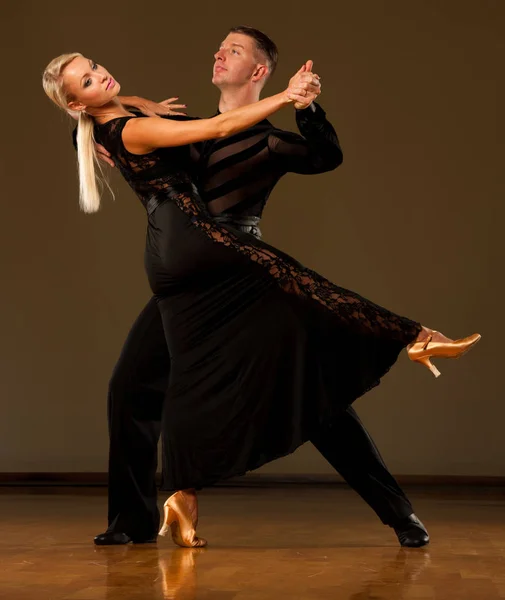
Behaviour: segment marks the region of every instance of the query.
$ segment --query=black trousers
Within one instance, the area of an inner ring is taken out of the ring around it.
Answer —
[[[150,538],[157,534],[160,518],[157,503],[157,490],[155,482],[157,467],[157,449],[161,426],[161,419],[170,370],[170,359],[157,303],[154,296],[144,308],[130,331],[110,381],[108,400],[108,413],[110,440],[109,466],[108,531],[123,532],[134,538]],[[411,504],[386,466],[376,446],[352,407],[341,416],[314,433],[310,440],[322,455],[377,514],[383,523],[391,525],[414,512]]]

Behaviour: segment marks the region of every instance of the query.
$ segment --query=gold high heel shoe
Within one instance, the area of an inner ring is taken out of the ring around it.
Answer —
[[[432,342],[433,336],[438,332],[434,331],[427,338],[421,341],[410,344],[407,348],[407,352],[410,360],[421,364],[430,369],[435,377],[439,377],[441,373],[431,362],[431,357],[454,358],[458,358],[470,350],[481,338],[481,334],[474,334],[465,338],[449,342]]]
[[[159,536],[166,536],[170,528],[173,541],[178,545],[182,547],[202,547],[207,545],[207,540],[196,537],[196,524],[193,520],[187,503],[182,492],[178,491],[168,498],[164,505],[164,522],[159,532]]]

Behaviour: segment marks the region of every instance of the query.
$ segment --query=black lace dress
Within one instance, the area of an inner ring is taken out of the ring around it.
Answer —
[[[250,235],[214,222],[191,182],[188,147],[161,149],[142,156],[130,154],[122,144],[122,130],[130,117],[122,117],[96,127],[98,136],[147,210],[148,218],[145,265],[151,288],[156,295],[171,356],[171,374],[163,420],[164,490],[199,488],[255,468],[291,452],[308,439],[314,426],[339,412],[376,385],[395,362],[400,351],[418,336],[420,324],[395,314],[346,289],[340,288],[280,251]]]

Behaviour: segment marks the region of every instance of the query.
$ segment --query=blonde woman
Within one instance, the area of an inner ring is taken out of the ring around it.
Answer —
[[[42,82],[47,95],[63,110],[79,114],[78,148],[81,206],[86,213],[98,210],[101,201],[96,181],[93,136],[94,131],[146,208],[148,224],[145,263],[151,288],[156,295],[171,355],[171,376],[163,424],[165,463],[163,488],[175,492],[165,504],[164,534],[170,527],[174,541],[181,546],[201,546],[207,543],[196,535],[197,507],[195,490],[256,468],[295,449],[309,439],[311,430],[321,421],[332,417],[380,382],[405,347],[410,358],[439,375],[430,358],[461,356],[481,338],[478,334],[456,341],[389,311],[356,294],[335,285],[283,253],[253,237],[213,221],[198,196],[190,176],[186,145],[198,141],[229,136],[253,125],[290,103],[303,102],[311,84],[298,72],[284,92],[209,119],[179,122],[133,116],[118,100],[119,84],[104,67],[76,53],[58,57],[47,66]]]

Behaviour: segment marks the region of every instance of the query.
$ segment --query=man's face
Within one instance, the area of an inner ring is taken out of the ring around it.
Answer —
[[[213,71],[212,83],[218,87],[225,86],[241,86],[250,81],[261,65],[265,65],[265,61],[261,62],[262,58],[261,53],[257,51],[255,41],[247,35],[236,33],[230,33],[221,44],[219,50],[214,54],[215,61]]]

